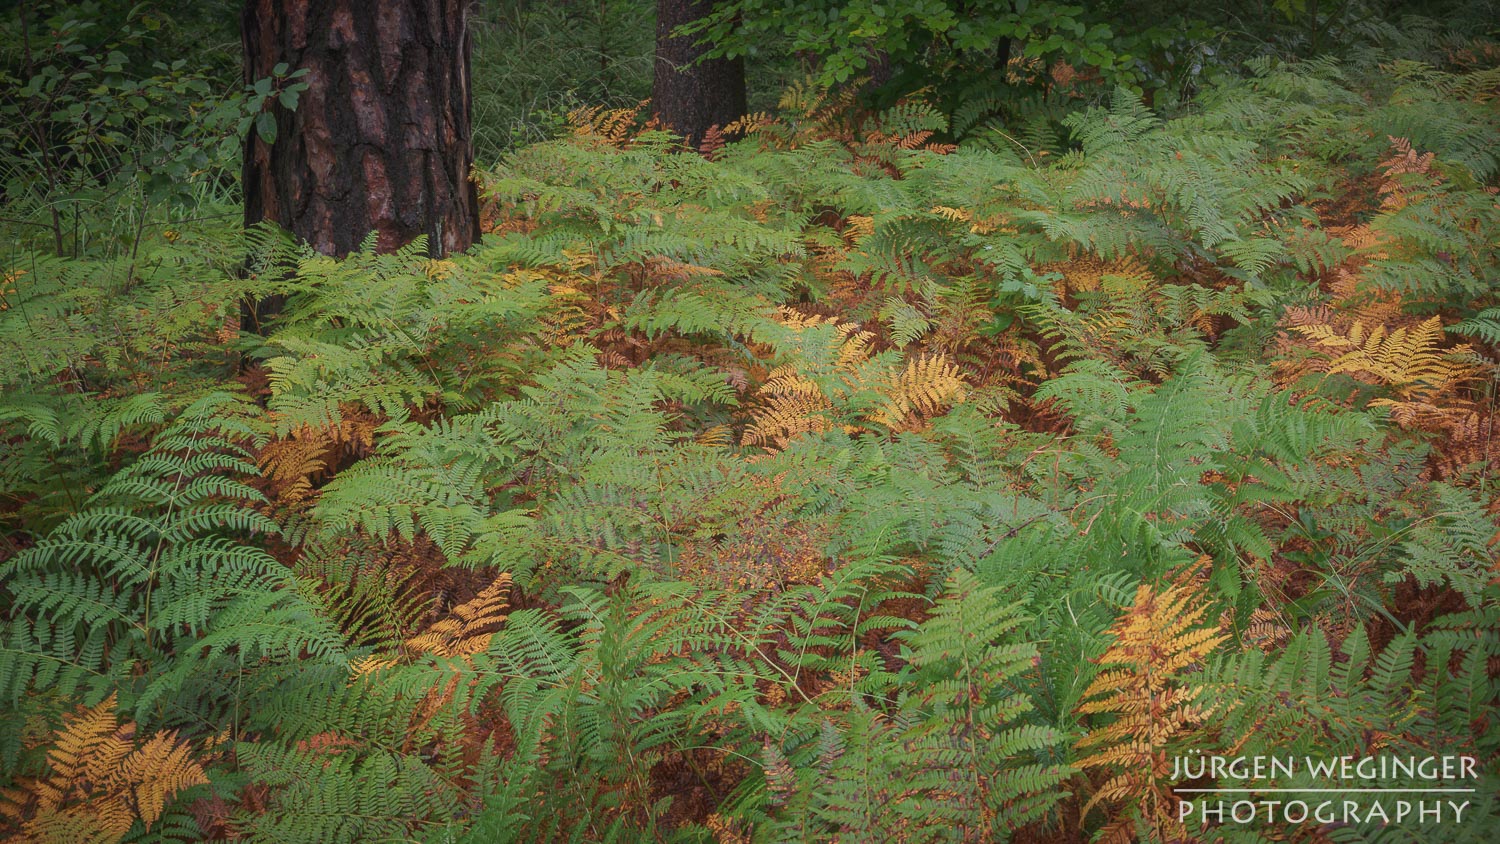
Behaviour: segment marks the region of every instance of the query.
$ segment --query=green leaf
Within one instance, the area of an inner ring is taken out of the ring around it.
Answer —
[[[269,145],[274,144],[277,137],[277,125],[274,116],[269,112],[262,112],[255,118],[255,126],[257,134],[262,141]]]

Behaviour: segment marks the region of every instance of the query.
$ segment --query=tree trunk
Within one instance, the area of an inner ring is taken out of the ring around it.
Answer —
[[[268,219],[278,223],[322,253],[339,257],[357,248],[373,230],[378,252],[394,251],[423,233],[434,258],[468,248],[479,235],[477,192],[469,177],[472,163],[467,0],[246,0],[242,20],[246,83],[270,76],[277,63],[310,71],[299,80],[307,83],[294,112],[272,103],[277,129],[275,143],[267,144],[252,130],[246,142],[243,179],[246,225]]]
[[[747,108],[744,62],[742,58],[714,59],[699,63],[694,63],[706,50],[694,43],[696,36],[674,37],[671,33],[678,27],[704,17],[712,8],[712,0],[657,0],[656,58],[653,78],[652,105],[654,114],[663,126],[684,137],[689,146],[697,148],[711,127],[723,127],[744,116]]]

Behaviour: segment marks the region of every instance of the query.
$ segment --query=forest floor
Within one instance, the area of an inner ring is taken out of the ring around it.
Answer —
[[[1493,430],[1500,329],[1500,69],[1478,47],[1433,66],[1409,62],[1259,64],[1167,118],[1126,90],[1094,107],[938,144],[948,118],[920,102],[866,115],[798,89],[734,141],[685,152],[631,109],[577,112],[569,137],[522,148],[483,172],[486,236],[468,253],[434,261],[419,241],[393,254],[316,255],[275,231],[201,219],[143,231],[128,253],[98,259],[27,253],[0,283],[0,451],[4,467],[0,689],[8,703],[0,818],[13,840],[490,841],[1061,841],[1300,835],[1309,840],[1377,840],[1388,831],[1365,803],[1349,824],[1294,825],[1268,811],[1240,830],[1185,828],[1174,814],[1188,787],[1235,787],[1227,778],[1174,780],[1172,760],[1192,754],[1310,758],[1468,754],[1480,760],[1470,814],[1441,840],[1483,840],[1500,814],[1500,616]],[[238,330],[239,301],[279,293],[288,304],[263,336]],[[1304,769],[1283,786],[1326,786]]]

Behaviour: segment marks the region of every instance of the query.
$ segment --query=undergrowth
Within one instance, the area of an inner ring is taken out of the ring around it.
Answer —
[[[129,259],[10,254],[0,286],[0,563],[3,827],[13,841],[1016,841],[1236,839],[1387,840],[1381,823],[1204,831],[1176,825],[1173,755],[1470,754],[1483,776],[1468,822],[1434,834],[1483,839],[1500,770],[1493,424],[1500,278],[1495,50],[1471,44],[1442,65],[1263,62],[1167,118],[1128,92],[1068,118],[1065,135],[976,133],[959,147],[939,143],[947,118],[918,102],[864,118],[796,89],[777,115],[746,119],[743,140],[685,155],[631,109],[577,113],[571,137],[519,149],[485,174],[487,236],[469,254],[434,262],[418,242],[394,254],[322,258],[263,228],[242,236],[209,219],[145,234]],[[278,292],[290,299],[266,337],[237,331],[237,301]]]

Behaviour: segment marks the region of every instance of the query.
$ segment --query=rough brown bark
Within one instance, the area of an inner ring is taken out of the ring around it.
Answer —
[[[472,162],[467,11],[470,0],[246,0],[242,20],[246,82],[268,77],[277,63],[310,70],[301,80],[308,83],[294,112],[273,104],[277,127],[276,142],[267,145],[253,130],[247,139],[243,178],[246,225],[272,219],[324,254],[341,256],[355,249],[373,230],[379,252],[391,251],[426,233],[430,253],[435,257],[467,248],[479,235],[477,192],[469,177]]]
[[[712,8],[712,0],[657,0],[656,54],[652,96],[653,112],[662,125],[684,137],[689,145],[696,148],[711,127],[723,127],[745,115],[747,106],[744,63],[742,58],[716,59],[695,63],[706,49],[695,44],[695,37],[673,37],[672,32],[678,27],[704,17]]]

